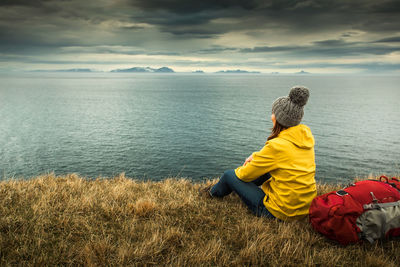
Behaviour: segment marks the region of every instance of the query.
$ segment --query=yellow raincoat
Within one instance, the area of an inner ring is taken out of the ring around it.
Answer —
[[[235,171],[238,178],[246,182],[252,181],[266,173],[270,173],[271,178],[264,183],[261,187],[265,193],[264,204],[269,211],[278,219],[285,220],[299,219],[308,215],[310,203],[316,195],[315,170],[314,138],[309,127],[302,124],[283,130],[277,137],[266,142],[264,147],[259,151],[253,153],[253,159],[245,166],[238,167]]]

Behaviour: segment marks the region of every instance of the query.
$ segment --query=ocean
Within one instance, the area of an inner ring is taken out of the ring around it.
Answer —
[[[53,171],[57,175],[76,173],[89,178],[110,177],[123,173],[128,177],[149,180],[160,180],[170,177],[186,177],[196,181],[220,176],[226,169],[236,168],[253,152],[263,148],[272,126],[270,119],[272,101],[281,96],[286,96],[293,85],[304,85],[310,89],[310,96],[302,123],[310,126],[316,141],[316,180],[323,182],[350,182],[356,177],[366,178],[371,175],[400,175],[400,77],[387,75],[343,75],[225,74],[177,73],[171,74],[127,73],[2,73],[0,79],[0,179],[19,178],[28,178]]]

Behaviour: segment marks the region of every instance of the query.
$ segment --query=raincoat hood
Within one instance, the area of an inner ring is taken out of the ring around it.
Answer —
[[[299,124],[299,125],[294,126],[284,130],[278,135],[278,137],[286,140],[289,141],[298,147],[304,149],[312,149],[315,143],[314,138],[311,131],[309,127],[303,124]]]

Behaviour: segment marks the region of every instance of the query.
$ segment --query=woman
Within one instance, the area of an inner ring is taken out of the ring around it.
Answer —
[[[273,129],[264,146],[260,151],[252,153],[245,161],[243,165],[233,170],[225,171],[218,183],[205,189],[213,197],[223,197],[235,191],[252,212],[257,216],[262,216],[284,220],[293,220],[300,219],[308,215],[310,203],[316,195],[315,172],[314,139],[309,127],[300,123],[304,113],[303,108],[309,98],[309,90],[302,86],[295,86],[290,91],[289,96],[276,99],[273,104],[271,119],[273,123]]]

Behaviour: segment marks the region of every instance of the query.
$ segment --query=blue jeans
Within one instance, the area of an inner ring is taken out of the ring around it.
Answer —
[[[223,197],[229,194],[233,191],[237,193],[242,200],[252,212],[254,214],[259,217],[263,216],[264,217],[275,218],[266,208],[263,202],[265,195],[264,191],[259,187],[261,185],[267,180],[271,177],[269,173],[264,174],[255,180],[251,182],[245,182],[239,179],[236,175],[233,169],[224,172],[218,183],[211,188],[211,192],[212,196],[217,197]]]

